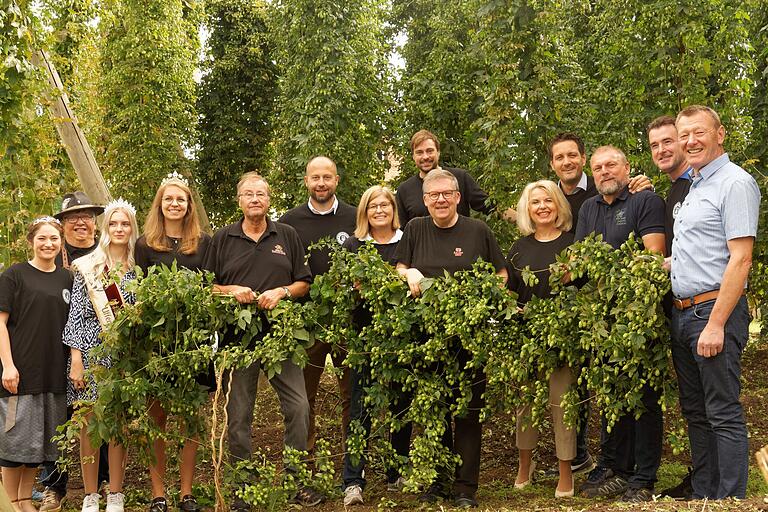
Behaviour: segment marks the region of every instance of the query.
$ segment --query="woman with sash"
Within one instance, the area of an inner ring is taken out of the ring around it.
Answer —
[[[69,315],[63,336],[64,344],[70,347],[70,382],[67,399],[69,405],[87,407],[94,402],[97,396],[97,387],[91,376],[86,380],[84,372],[93,364],[109,364],[109,360],[89,361],[89,352],[101,343],[100,332],[115,319],[115,313],[125,302],[134,303],[134,296],[122,293],[127,283],[135,278],[133,253],[138,231],[134,207],[122,198],[105,205],[99,245],[93,252],[74,261],[72,265],[75,274]],[[82,512],[99,512],[98,475],[99,446],[93,446],[87,433],[87,425],[83,425],[80,438],[81,466],[85,491]],[[110,492],[107,497],[106,512],[123,512],[124,496],[122,492],[126,454],[125,446],[109,443],[109,454]]]
[[[0,466],[2,470],[2,483],[17,512],[32,512],[36,510],[31,501],[32,490],[38,465],[56,460],[59,455],[57,445],[50,440],[56,433],[56,427],[66,421],[66,351],[60,342],[69,309],[72,278],[67,270],[56,267],[55,260],[61,249],[63,231],[59,221],[51,217],[41,217],[32,222],[28,230],[27,239],[33,250],[32,260],[10,266],[0,276],[0,360],[2,364],[2,387],[0,391]]]
[[[135,254],[136,265],[144,271],[154,265],[171,266],[175,260],[178,267],[196,271],[201,269],[211,237],[202,231],[192,195],[186,179],[174,171],[164,179],[157,191],[145,223],[144,234],[137,242]],[[199,440],[194,437],[185,440],[182,448],[179,474],[180,482],[180,511],[193,512],[201,510],[192,492],[192,487]],[[155,463],[150,465],[150,474],[153,498],[149,508],[150,512],[167,512],[164,482],[167,461],[165,440],[160,438],[154,441]],[[167,413],[159,402],[155,401],[150,405],[149,414],[164,432],[166,428]],[[196,377],[197,383],[212,389],[214,385],[212,372]]]

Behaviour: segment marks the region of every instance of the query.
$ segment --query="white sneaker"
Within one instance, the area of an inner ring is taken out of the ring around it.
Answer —
[[[106,512],[124,512],[124,495],[121,493],[109,493],[107,496]]]
[[[344,497],[343,502],[344,506],[349,506],[356,505],[364,503],[361,486],[357,485],[351,485],[344,490]]]
[[[81,512],[99,512],[99,507],[100,495],[97,493],[92,493],[84,496]]]

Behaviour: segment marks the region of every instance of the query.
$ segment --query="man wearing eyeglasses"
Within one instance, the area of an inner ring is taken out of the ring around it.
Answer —
[[[84,192],[78,191],[66,194],[63,198],[61,211],[53,215],[63,223],[64,241],[61,254],[57,257],[56,264],[65,268],[69,268],[70,263],[79,257],[91,253],[96,247],[95,227],[96,217],[104,211],[103,207],[95,204],[91,200]]]
[[[484,222],[461,215],[458,209],[461,202],[460,184],[453,173],[443,169],[434,169],[424,179],[422,200],[430,216],[412,219],[405,228],[403,236],[395,253],[398,272],[405,277],[413,297],[421,294],[420,283],[423,278],[435,278],[443,276],[445,271],[452,273],[462,270],[469,270],[478,259],[490,262],[505,282],[507,278],[505,259],[491,230]],[[422,496],[421,501],[434,502],[441,498],[453,497],[455,507],[477,507],[476,494],[479,476],[482,429],[478,415],[483,406],[482,395],[485,389],[485,376],[481,369],[475,373],[471,386],[472,394],[468,413],[463,417],[448,418],[442,443],[461,457],[461,464],[456,470],[452,493],[449,486],[448,475],[442,474]],[[462,347],[457,355],[461,365],[469,361],[469,355]]]
[[[674,297],[671,323],[673,360],[678,380],[681,409],[687,423],[693,467],[692,481],[693,498],[721,499],[726,497],[745,498],[748,472],[748,435],[740,398],[741,355],[747,343],[750,318],[745,295],[759,213],[760,193],[755,179],[742,168],[731,162],[724,149],[725,131],[716,112],[708,107],[693,104],[678,114],[675,122],[679,141],[689,165],[694,169],[690,190],[675,218],[671,265],[672,292]]]
[[[356,230],[356,208],[340,200],[336,194],[339,178],[336,165],[331,159],[324,156],[317,156],[308,162],[304,179],[309,195],[308,202],[286,212],[279,221],[295,228],[305,248],[310,254],[309,263],[313,276],[322,275],[330,269],[330,251],[326,249],[316,249],[309,252],[309,247],[322,239],[329,238],[340,245]],[[324,371],[326,360],[329,354],[335,367],[344,369],[342,375],[338,380],[342,405],[342,432],[346,432],[349,421],[351,398],[351,384],[349,368],[342,364],[346,354],[339,351],[333,352],[331,345],[319,339],[307,352],[309,360],[304,369],[305,385],[310,407],[310,419],[307,449],[313,451],[316,437],[315,422],[315,403],[321,377]]]

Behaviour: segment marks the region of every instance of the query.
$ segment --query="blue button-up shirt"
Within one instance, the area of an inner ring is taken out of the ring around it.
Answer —
[[[671,277],[673,294],[679,298],[687,298],[709,291],[719,289],[730,255],[727,242],[733,239],[756,236],[759,212],[760,194],[758,186],[754,178],[742,168],[731,162],[726,152],[705,166],[693,178],[690,190],[675,219],[672,248]]]

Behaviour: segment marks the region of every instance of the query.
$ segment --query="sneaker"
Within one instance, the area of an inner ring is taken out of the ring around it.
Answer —
[[[580,462],[572,461],[571,466],[571,470],[574,475],[589,472],[593,470],[596,465],[591,455],[592,454],[587,453],[587,458]]]
[[[288,503],[297,504],[306,507],[313,507],[325,501],[325,496],[310,487],[304,486],[298,490]]]
[[[478,503],[473,494],[467,493],[459,493],[455,496],[454,503],[454,507],[462,509],[467,508],[474,508],[478,507]]]
[[[167,506],[167,502],[165,497],[154,497],[150,503],[149,512],[167,512],[168,508]]]
[[[387,482],[387,492],[399,492],[403,490],[407,483],[407,481],[404,477],[400,476],[393,482]]]
[[[678,500],[691,501],[693,492],[692,483],[692,470],[690,467],[688,473],[684,478],[677,486],[663,490],[660,495],[662,497],[669,497]]]
[[[343,503],[345,507],[364,503],[363,497],[363,493],[362,489],[360,485],[352,485],[344,489],[344,494]]]
[[[106,506],[106,512],[124,512],[124,494],[120,493],[110,493],[107,495]]]
[[[600,486],[608,479],[612,478],[614,474],[612,470],[608,468],[600,466],[596,466],[589,474],[586,480],[581,485],[579,489],[579,493],[584,493],[590,489]]]
[[[198,512],[202,509],[197,502],[193,495],[185,495],[181,498],[181,502],[179,504],[179,509],[183,512]]]
[[[48,488],[44,491],[41,502],[42,501],[41,505],[39,509],[42,512],[61,512],[63,497],[57,492],[52,489]]]
[[[633,488],[629,487],[626,491],[621,497],[620,501],[624,502],[633,503],[648,502],[654,500],[653,490],[648,488]]]
[[[603,484],[586,490],[582,493],[587,497],[593,498],[595,497],[610,498],[619,496],[625,493],[628,488],[628,482],[623,478],[617,475],[611,478],[606,480]]]
[[[100,495],[97,493],[92,493],[84,496],[81,512],[99,512],[99,507]]]
[[[447,499],[451,496],[449,492],[441,483],[433,482],[426,491],[419,496],[418,500],[423,503],[435,503],[441,499]]]

